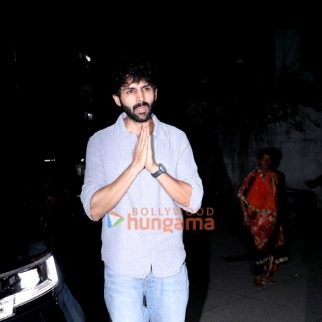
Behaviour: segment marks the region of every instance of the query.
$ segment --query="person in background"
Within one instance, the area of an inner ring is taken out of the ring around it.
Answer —
[[[261,287],[267,282],[272,281],[271,277],[278,269],[278,264],[288,261],[287,252],[283,230],[283,225],[285,213],[285,183],[281,172],[276,169],[279,163],[276,158],[277,154],[277,150],[273,148],[264,148],[258,152],[258,166],[245,177],[237,195],[239,199],[241,208],[243,215],[244,225],[250,230],[256,250],[256,259],[253,270],[254,276],[254,282],[257,287]]]
[[[147,226],[146,219],[160,218],[161,223],[169,223],[178,218],[176,207],[195,212],[200,208],[203,194],[202,182],[198,174],[191,147],[185,133],[173,126],[161,122],[152,111],[158,95],[157,83],[152,65],[147,61],[131,57],[121,63],[114,78],[113,97],[115,104],[123,110],[115,124],[97,132],[90,138],[87,146],[85,174],[81,197],[85,212],[94,221],[102,220],[102,256],[105,266],[105,284],[104,295],[107,308],[113,322],[131,322],[154,321],[181,322],[185,321],[185,313],[188,300],[189,284],[185,259],[186,255],[182,239],[182,229],[174,229],[170,232],[159,227]],[[144,226],[139,224],[145,220]]]

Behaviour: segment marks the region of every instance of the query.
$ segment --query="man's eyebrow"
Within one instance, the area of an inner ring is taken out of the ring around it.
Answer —
[[[133,83],[129,84],[125,84],[120,88],[124,90],[126,89],[135,88],[137,87],[132,86]],[[153,86],[150,84],[146,84],[144,85],[140,88],[151,87]]]
[[[135,88],[130,85],[132,84],[128,85],[126,84],[122,86],[121,85],[121,90],[125,90],[131,88]]]

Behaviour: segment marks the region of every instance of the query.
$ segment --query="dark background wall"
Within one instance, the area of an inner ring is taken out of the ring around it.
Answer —
[[[95,23],[90,22],[91,10],[87,20],[80,16],[76,23],[65,24],[69,17],[46,21],[46,16],[36,20],[37,24],[19,22],[12,28],[6,52],[6,66],[9,70],[7,85],[10,96],[7,121],[21,137],[9,144],[16,169],[23,169],[18,173],[28,179],[38,177],[41,181],[44,169],[52,165],[43,163],[45,159],[54,159],[61,172],[72,177],[76,175],[76,166],[84,157],[87,140],[93,132],[113,123],[119,112],[111,100],[108,81],[113,64],[124,53],[143,53],[155,61],[161,72],[158,106],[156,112],[161,119],[184,129],[190,138],[206,189],[206,200],[211,203],[219,196],[233,197],[243,175],[253,167],[257,150],[265,145],[272,145],[282,150],[284,156],[280,169],[285,171],[290,187],[305,188],[304,182],[319,175],[321,171],[321,74],[321,33],[319,23],[307,6],[287,9],[265,8],[252,13],[246,8],[237,8],[222,15],[220,10],[200,6],[187,9],[186,13],[161,7],[158,19],[153,11],[139,20],[121,11],[105,9],[105,20],[98,15]],[[320,188],[316,188],[320,198],[321,194]]]

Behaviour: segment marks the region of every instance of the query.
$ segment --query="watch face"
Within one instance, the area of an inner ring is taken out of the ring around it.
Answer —
[[[162,172],[166,172],[166,171],[165,167],[161,164],[159,164],[159,168]]]

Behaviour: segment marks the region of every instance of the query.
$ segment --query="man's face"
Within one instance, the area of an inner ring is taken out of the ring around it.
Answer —
[[[121,88],[119,96],[113,95],[115,102],[118,106],[122,106],[124,111],[129,118],[137,122],[144,122],[150,119],[152,111],[152,107],[157,97],[157,90],[145,81],[141,81],[138,83],[133,83],[129,82]]]

